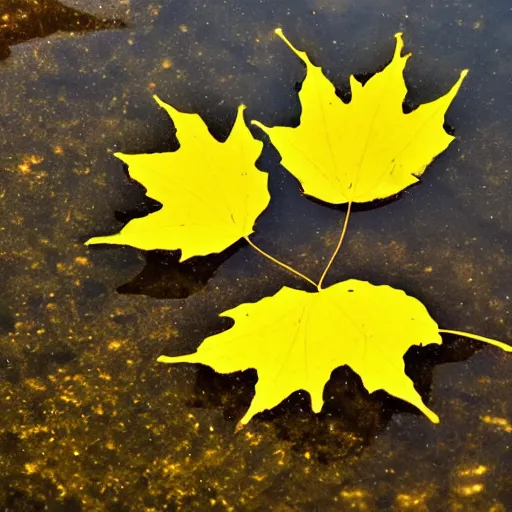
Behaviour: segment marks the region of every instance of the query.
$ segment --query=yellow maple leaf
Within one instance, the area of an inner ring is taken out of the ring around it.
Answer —
[[[256,168],[255,163],[261,152],[262,143],[253,138],[243,119],[244,106],[240,106],[232,131],[226,141],[220,143],[210,133],[206,125],[199,115],[180,112],[155,96],[155,101],[168,112],[174,122],[180,147],[177,151],[163,153],[130,155],[119,153],[114,154],[129,166],[129,175],[146,187],[148,196],[163,204],[161,209],[142,218],[133,219],[117,234],[92,238],[86,244],[124,244],[147,250],[157,249],[172,250],[181,249],[181,262],[193,256],[205,255],[222,251],[240,239],[248,237],[252,233],[255,221],[267,206],[270,199],[267,185],[268,175]]]
[[[446,133],[443,127],[445,113],[459,89],[468,70],[462,71],[460,78],[446,95],[407,114],[403,113],[403,104],[407,91],[403,71],[410,54],[402,56],[403,42],[401,33],[396,35],[396,49],[391,63],[382,71],[377,73],[363,85],[354,76],[350,77],[352,99],[347,105],[336,95],[335,88],[324,75],[320,67],[313,65],[305,52],[297,50],[282,33],[278,28],[277,33],[306,65],[306,75],[299,94],[302,110],[299,127],[267,127],[256,121],[252,122],[268,134],[272,143],[280,153],[283,166],[299,180],[305,193],[326,202],[336,204],[370,201],[389,197],[415,183],[435,157],[447,148],[454,137]]]
[[[303,108],[300,127],[263,128],[281,153],[284,165],[302,182],[305,192],[327,202],[349,204],[339,243],[318,282],[269,255],[249,238],[257,218],[269,203],[267,176],[254,166],[263,145],[252,137],[243,119],[243,106],[239,108],[233,129],[225,142],[214,140],[199,115],[182,113],[154,97],[173,118],[181,148],[171,153],[131,155],[117,154],[129,167],[130,175],[146,187],[148,195],[163,204],[161,210],[130,222],[116,235],[92,238],[87,244],[104,243],[128,244],[143,249],[182,250],[181,260],[221,251],[242,238],[263,255],[313,285],[317,290],[312,293],[284,287],[275,295],[251,304],[243,304],[222,314],[236,321],[231,329],[206,339],[195,353],[176,357],[160,356],[159,361],[169,363],[197,363],[209,365],[221,374],[256,368],[259,378],[254,399],[240,423],[245,424],[257,413],[275,406],[296,390],[310,392],[313,411],[319,412],[323,405],[323,390],[333,370],[346,364],[359,374],[369,393],[381,389],[415,406],[436,424],[440,419],[423,402],[405,371],[403,356],[412,345],[442,344],[441,333],[450,333],[476,339],[512,352],[512,347],[499,341],[464,332],[441,329],[418,300],[388,286],[375,286],[364,281],[348,280],[323,289],[323,282],[344,240],[352,203],[391,196],[414,182],[433,158],[447,147],[452,139],[443,129],[444,113],[459,89],[466,72],[445,96],[408,114],[403,114],[402,105],[406,93],[403,72],[408,56],[401,56],[403,41],[399,34],[392,63],[362,86],[351,76],[352,101],[346,105],[337,98],[333,87],[318,68],[312,65],[306,54],[295,49],[278,29],[277,32],[306,64],[307,74],[300,96]]]
[[[455,331],[440,330],[421,302],[402,291],[386,286],[376,286],[364,281],[348,280],[313,293],[283,287],[277,294],[254,303],[243,304],[220,315],[235,319],[235,325],[228,330],[205,339],[195,353],[176,357],[160,356],[158,361],[168,363],[198,363],[210,366],[219,373],[228,373],[255,368],[259,374],[255,395],[249,409],[240,421],[241,425],[246,424],[257,413],[274,407],[298,389],[309,392],[313,411],[320,412],[324,403],[323,390],[333,370],[341,365],[348,365],[360,376],[365,387],[370,393],[381,389],[417,407],[433,422],[439,422],[439,417],[424,404],[412,381],[405,373],[403,356],[412,345],[442,344],[441,331],[464,335],[492,344],[510,352],[512,348],[504,343],[483,337]]]

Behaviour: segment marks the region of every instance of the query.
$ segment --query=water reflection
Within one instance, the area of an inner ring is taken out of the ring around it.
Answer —
[[[6,59],[11,52],[9,47],[35,38],[45,37],[59,31],[78,33],[117,28],[126,28],[126,23],[118,19],[99,18],[95,16],[69,7],[56,0],[2,0],[0,8],[0,60]]]
[[[257,416],[238,434],[233,433],[254,392],[255,371],[223,376],[203,367],[184,365],[171,368],[155,362],[160,353],[187,353],[216,330],[216,313],[299,283],[246,249],[224,262],[206,290],[179,301],[115,293],[140,267],[140,253],[126,248],[91,249],[83,246],[84,238],[120,229],[112,213],[143,202],[142,192],[127,182],[111,152],[167,151],[173,133],[167,115],[154,106],[153,92],[182,110],[202,113],[215,135],[230,127],[238,103],[248,104],[250,116],[271,124],[297,119],[300,110],[293,84],[305,74],[300,62],[272,37],[278,23],[345,90],[349,72],[374,71],[390,58],[395,31],[404,29],[414,55],[407,77],[415,100],[420,104],[445,92],[459,66],[471,68],[471,76],[449,114],[459,138],[424,176],[423,183],[377,211],[354,214],[345,250],[333,269],[330,282],[355,277],[401,288],[422,301],[443,327],[466,329],[510,340],[510,209],[509,162],[511,134],[509,0],[459,2],[384,0],[377,9],[371,0],[235,0],[231,2],[122,0],[109,12],[126,12],[132,23],[130,30],[97,32],[79,37],[60,37],[28,42],[1,67],[1,123],[7,136],[0,137],[1,250],[0,389],[3,398],[0,431],[0,474],[6,476],[0,495],[3,510],[269,510],[489,510],[505,510],[510,500],[510,457],[505,449],[510,433],[510,358],[488,347],[463,364],[439,364],[466,360],[481,344],[446,336],[444,346],[409,350],[406,367],[425,400],[443,419],[435,427],[408,405],[377,393],[368,396],[355,375],[346,368],[336,370],[326,388],[324,412],[314,416],[306,394],[296,393],[274,410]],[[268,162],[274,202],[258,222],[257,236],[266,250],[314,276],[336,244],[343,213],[302,198],[292,178]],[[53,6],[57,2],[0,1],[2,6]],[[461,476],[482,465],[488,470],[484,476]],[[64,0],[70,5],[92,5],[92,0]],[[35,32],[41,15],[31,14]],[[158,280],[143,292],[165,286]]]
[[[122,294],[136,294],[145,295],[156,298],[177,299],[185,298],[203,289],[222,264],[244,244],[239,242],[221,253],[200,257],[193,257],[183,262],[179,261],[180,253],[158,250],[145,252],[146,264],[142,271],[129,282],[119,287],[117,291]]]
[[[142,251],[146,259],[146,263],[142,271],[130,281],[117,288],[118,292],[122,294],[144,295],[161,299],[182,299],[202,290],[224,262],[242,247],[247,244],[243,241],[239,241],[220,253],[216,253],[204,256],[191,258],[180,263],[181,251],[168,251],[162,250]],[[128,210],[115,212],[115,219],[124,224],[135,218],[143,217],[159,210],[163,206],[158,202],[145,196],[139,205]],[[128,167],[124,165],[124,172],[131,183],[142,191],[143,187],[129,176]],[[177,149],[172,140],[171,142],[173,151]],[[114,247],[106,245],[105,247]]]
[[[312,413],[309,394],[303,391],[296,391],[275,408],[256,415],[244,429],[257,432],[262,431],[268,426],[275,430],[278,438],[290,445],[294,451],[325,464],[356,456],[372,443],[378,433],[385,429],[392,417],[397,413],[406,413],[423,416],[414,406],[393,397],[382,391],[378,391],[370,395],[365,389],[359,376],[346,366],[334,370],[324,390],[324,405],[320,414]],[[250,405],[258,378],[255,370],[225,375],[219,374],[205,366],[197,366],[195,390],[186,403],[186,407],[221,411],[225,420],[233,424],[239,420]],[[434,367],[443,363],[464,361],[476,353],[482,345],[477,342],[467,342],[445,334],[445,344],[425,347],[414,346],[405,354],[406,373],[414,382],[425,403],[429,405]]]

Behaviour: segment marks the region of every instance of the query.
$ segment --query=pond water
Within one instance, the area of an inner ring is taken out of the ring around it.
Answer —
[[[242,243],[223,254],[178,266],[176,255],[118,247],[84,247],[88,237],[117,231],[128,219],[156,208],[139,185],[129,180],[114,152],[154,152],[176,148],[171,122],[151,98],[154,93],[181,110],[201,113],[217,137],[226,137],[241,101],[248,105],[247,117],[269,124],[297,124],[300,112],[295,85],[304,78],[304,67],[272,31],[279,26],[346,93],[350,73],[366,75],[383,67],[391,59],[396,31],[403,31],[407,50],[414,52],[407,71],[411,106],[431,100],[447,90],[464,67],[471,71],[446,118],[458,139],[426,172],[421,183],[389,202],[354,212],[346,243],[329,276],[330,283],[351,277],[402,288],[422,301],[443,328],[464,330],[512,341],[510,313],[512,216],[510,210],[512,142],[512,11],[508,0],[441,1],[395,0],[261,0],[189,1],[0,0],[0,389],[0,506],[7,511],[254,510],[303,511],[358,510],[451,510],[504,511],[512,508],[511,391],[512,358],[497,348],[447,335],[443,347],[412,349],[406,355],[407,370],[428,405],[440,415],[441,423],[435,426],[413,408],[380,392],[369,396],[357,375],[345,368],[335,370],[325,390],[326,403],[321,415],[311,413],[308,395],[300,391],[235,434],[235,425],[250,403],[257,377],[254,371],[225,376],[189,364],[172,367],[155,362],[158,356],[192,352],[204,337],[229,326],[216,315],[238,304],[276,293],[283,286],[303,286]],[[343,209],[325,207],[302,196],[295,180],[280,167],[278,154],[267,145],[260,166],[269,172],[272,204],[258,222],[256,239],[265,249],[312,276],[320,274],[338,238]]]

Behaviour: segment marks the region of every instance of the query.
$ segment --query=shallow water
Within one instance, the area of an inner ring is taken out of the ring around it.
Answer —
[[[155,208],[138,185],[130,181],[112,152],[153,152],[175,148],[171,123],[151,98],[154,93],[181,110],[201,112],[217,137],[227,136],[239,102],[248,104],[247,116],[269,124],[297,123],[300,111],[294,85],[304,77],[304,67],[272,32],[279,25],[298,48],[305,48],[343,93],[350,73],[368,74],[386,65],[393,51],[395,31],[405,31],[406,49],[414,52],[407,71],[412,106],[433,99],[445,91],[465,67],[472,71],[446,117],[458,140],[427,170],[421,183],[385,204],[354,212],[346,244],[329,277],[331,283],[350,277],[398,286],[423,301],[442,327],[470,331],[510,341],[511,247],[512,68],[512,13],[508,1],[307,0],[200,2],[129,0],[98,3],[91,0],[20,2],[0,0],[0,134],[0,276],[0,390],[2,413],[0,423],[0,503],[5,510],[442,510],[504,511],[512,506],[510,357],[495,348],[446,335],[443,347],[409,350],[406,367],[428,405],[441,416],[441,425],[433,425],[416,410],[379,392],[368,397],[358,377],[345,368],[336,370],[326,388],[324,412],[317,416],[310,411],[308,395],[298,392],[274,410],[260,415],[236,435],[233,430],[254,393],[255,371],[222,377],[207,369],[185,365],[172,368],[155,362],[158,355],[192,352],[204,337],[228,327],[216,314],[240,303],[275,293],[284,285],[303,286],[241,243],[228,253],[180,267],[169,253],[146,254],[128,247],[84,247],[83,242],[92,235],[115,232],[127,219]],[[260,165],[270,172],[271,206],[258,222],[256,239],[265,248],[310,275],[319,275],[337,240],[344,211],[317,204],[301,196],[296,182],[279,166],[277,154],[267,146]]]

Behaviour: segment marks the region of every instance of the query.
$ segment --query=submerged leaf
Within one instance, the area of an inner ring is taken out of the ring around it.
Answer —
[[[156,101],[168,112],[174,122],[180,147],[177,151],[164,153],[127,155],[119,152],[115,155],[128,165],[130,176],[142,184],[147,190],[147,195],[163,204],[161,209],[144,217],[131,220],[118,234],[92,238],[86,244],[124,244],[147,250],[159,249],[170,250],[181,249],[181,261],[197,256],[220,252],[253,232],[253,227],[257,218],[268,205],[270,198],[267,185],[268,175],[256,168],[255,163],[261,153],[262,143],[253,138],[243,119],[244,106],[240,106],[233,129],[225,142],[219,142],[210,134],[206,125],[199,115],[182,113],[155,97]]]
[[[168,363],[198,363],[210,366],[219,373],[228,373],[255,368],[259,374],[255,397],[240,423],[245,424],[257,413],[274,407],[298,389],[310,392],[313,411],[320,412],[324,403],[323,390],[333,370],[341,365],[347,365],[360,376],[366,389],[371,393],[381,389],[417,407],[433,422],[439,422],[438,416],[424,404],[412,381],[405,373],[404,355],[412,345],[442,344],[440,330],[421,302],[390,286],[376,286],[364,281],[348,280],[314,293],[283,287],[277,294],[254,303],[243,304],[220,315],[235,319],[235,324],[231,329],[205,339],[196,353],[175,357],[161,356],[158,361]],[[486,338],[476,337],[511,352],[512,347]]]
[[[403,42],[401,33],[396,35],[396,49],[391,63],[382,71],[377,73],[363,85],[354,76],[350,77],[352,99],[347,105],[336,94],[335,88],[324,75],[320,67],[313,65],[305,52],[295,49],[278,28],[277,33],[306,65],[306,75],[299,94],[302,110],[299,127],[266,127],[257,121],[252,121],[268,134],[272,143],[281,154],[283,166],[299,180],[305,193],[328,203],[339,204],[351,202],[365,202],[390,197],[416,182],[433,159],[448,147],[454,137],[446,133],[443,127],[445,113],[459,89],[468,70],[462,72],[458,81],[446,95],[407,114],[403,113],[403,104],[407,91],[403,73],[409,54],[402,57]]]

